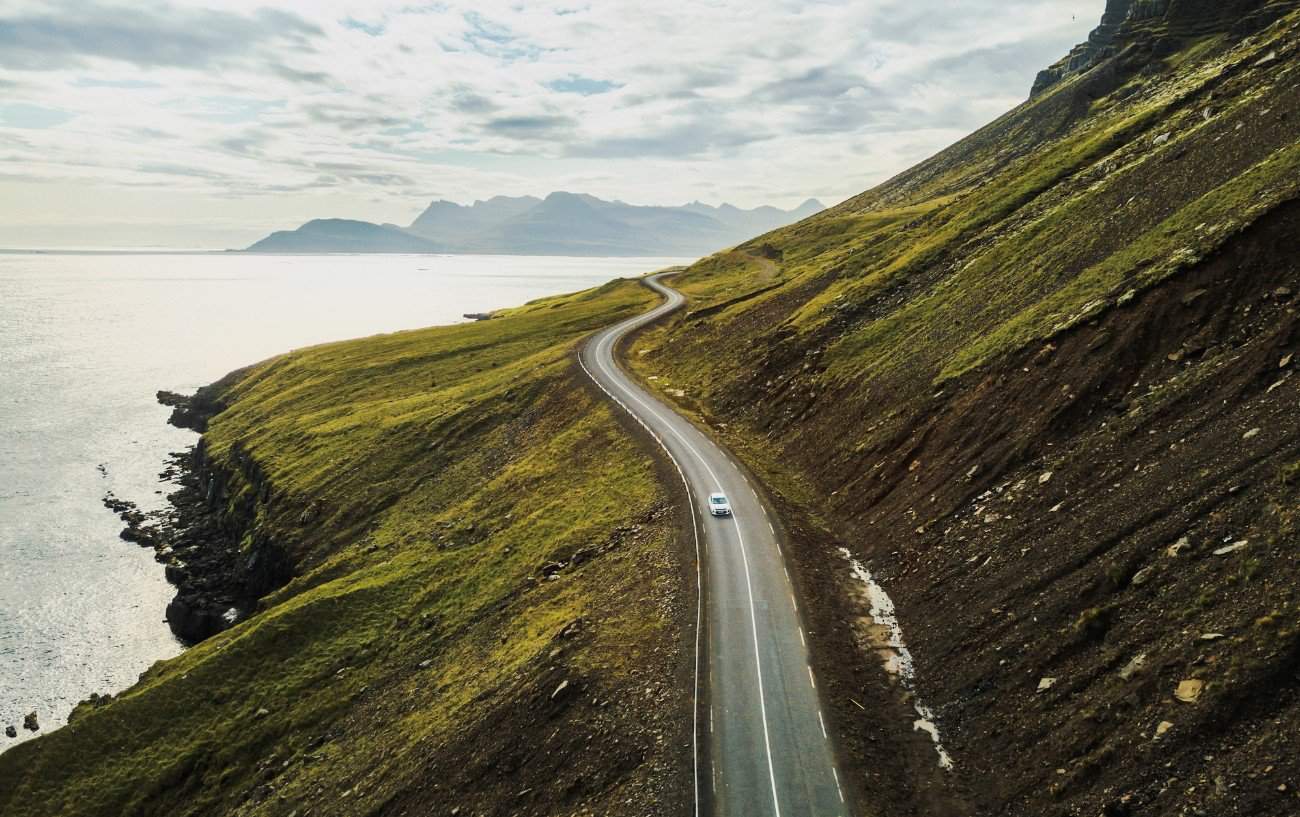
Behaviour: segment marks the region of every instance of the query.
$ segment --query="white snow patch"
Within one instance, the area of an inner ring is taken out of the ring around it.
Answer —
[[[953,767],[953,760],[942,744],[934,713],[928,707],[916,700],[914,660],[904,640],[902,630],[892,600],[863,564],[854,558],[848,549],[842,547],[839,552],[849,562],[852,575],[864,584],[870,605],[869,614],[875,624],[887,634],[886,647],[877,649],[887,672],[901,681],[905,689],[912,694],[915,710],[920,717],[913,722],[914,729],[929,734],[937,752],[939,767],[950,771]]]
[[[914,707],[920,718],[913,722],[913,730],[926,731],[931,737],[938,755],[938,764],[945,770],[950,772],[953,768],[953,760],[941,743],[938,727],[935,722],[933,712],[927,707],[917,702]]]

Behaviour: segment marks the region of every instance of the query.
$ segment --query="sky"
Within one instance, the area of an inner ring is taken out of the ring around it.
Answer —
[[[221,3],[81,0],[0,0],[0,247],[244,247],[268,232],[326,215],[407,224],[434,198],[458,201],[565,190],[641,204],[727,203],[792,207],[810,196],[832,204],[879,183],[1023,102],[1036,73],[1062,56],[1098,22],[1106,0],[854,0],[765,0],[629,3],[618,0],[450,0],[430,5],[413,0],[225,0]]]

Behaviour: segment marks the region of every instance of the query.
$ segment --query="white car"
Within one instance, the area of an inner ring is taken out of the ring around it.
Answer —
[[[708,499],[709,513],[714,516],[730,516],[733,512],[726,496],[722,493],[712,493]]]

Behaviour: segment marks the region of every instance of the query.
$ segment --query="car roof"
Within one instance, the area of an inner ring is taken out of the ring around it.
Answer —
[[[715,492],[710,495],[710,499],[726,499],[725,495],[719,492]]]

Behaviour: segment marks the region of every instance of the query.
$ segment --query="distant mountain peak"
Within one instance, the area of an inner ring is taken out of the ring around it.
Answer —
[[[551,255],[696,256],[732,246],[808,216],[824,208],[814,198],[789,211],[767,206],[746,210],[727,203],[714,207],[698,201],[679,207],[635,205],[616,200],[604,200],[590,194],[560,190],[543,197],[499,195],[465,205],[443,199],[432,200],[407,228],[341,219],[315,219],[296,230],[275,233],[249,249],[276,252],[367,252],[366,242],[373,241],[377,251],[543,254]]]

